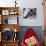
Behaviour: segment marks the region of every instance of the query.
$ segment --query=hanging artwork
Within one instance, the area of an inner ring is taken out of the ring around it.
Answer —
[[[5,28],[4,30],[3,28],[2,35],[0,32],[1,36],[0,37],[1,37],[3,41],[7,41],[11,40],[15,41],[13,40],[18,40],[18,32],[14,32],[13,30],[9,28]],[[1,39],[0,38],[0,40],[1,40]]]
[[[24,17],[22,18],[29,18],[36,17],[37,13],[37,9],[35,8],[23,8],[23,13]]]

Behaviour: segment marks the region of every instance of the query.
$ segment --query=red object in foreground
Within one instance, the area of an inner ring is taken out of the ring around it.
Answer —
[[[28,38],[33,36],[36,37],[37,37],[36,33],[34,32],[32,28],[31,28],[27,29],[27,31],[25,33],[24,37],[22,39],[21,45],[24,46],[26,46],[25,39],[29,39]],[[34,46],[41,46],[40,42],[39,42]]]

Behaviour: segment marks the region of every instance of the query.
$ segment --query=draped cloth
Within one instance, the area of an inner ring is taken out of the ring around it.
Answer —
[[[28,39],[29,40],[29,38],[32,38],[32,35],[33,37],[36,38],[35,41],[37,40],[37,43],[34,46],[41,46],[41,44],[40,43],[39,40],[37,39],[37,35],[36,32],[34,32],[32,28],[28,28],[27,31],[25,32],[24,37],[22,38],[22,41],[21,44],[22,46],[29,46],[27,45],[29,42],[26,43],[25,40]],[[31,44],[31,43],[30,43]],[[30,46],[31,46],[31,45]]]

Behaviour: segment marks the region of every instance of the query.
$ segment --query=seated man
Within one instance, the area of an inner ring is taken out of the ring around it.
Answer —
[[[36,33],[34,32],[33,31],[30,27],[27,31],[26,31],[21,43],[22,46],[41,46],[40,42],[38,41]]]

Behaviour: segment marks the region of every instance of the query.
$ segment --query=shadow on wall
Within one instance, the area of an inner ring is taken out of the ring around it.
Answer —
[[[19,37],[20,43],[22,39],[24,34],[28,28],[32,28],[34,31],[35,32],[36,32],[38,38],[41,43],[43,43],[43,33],[42,26],[21,26],[20,29],[19,33]]]

